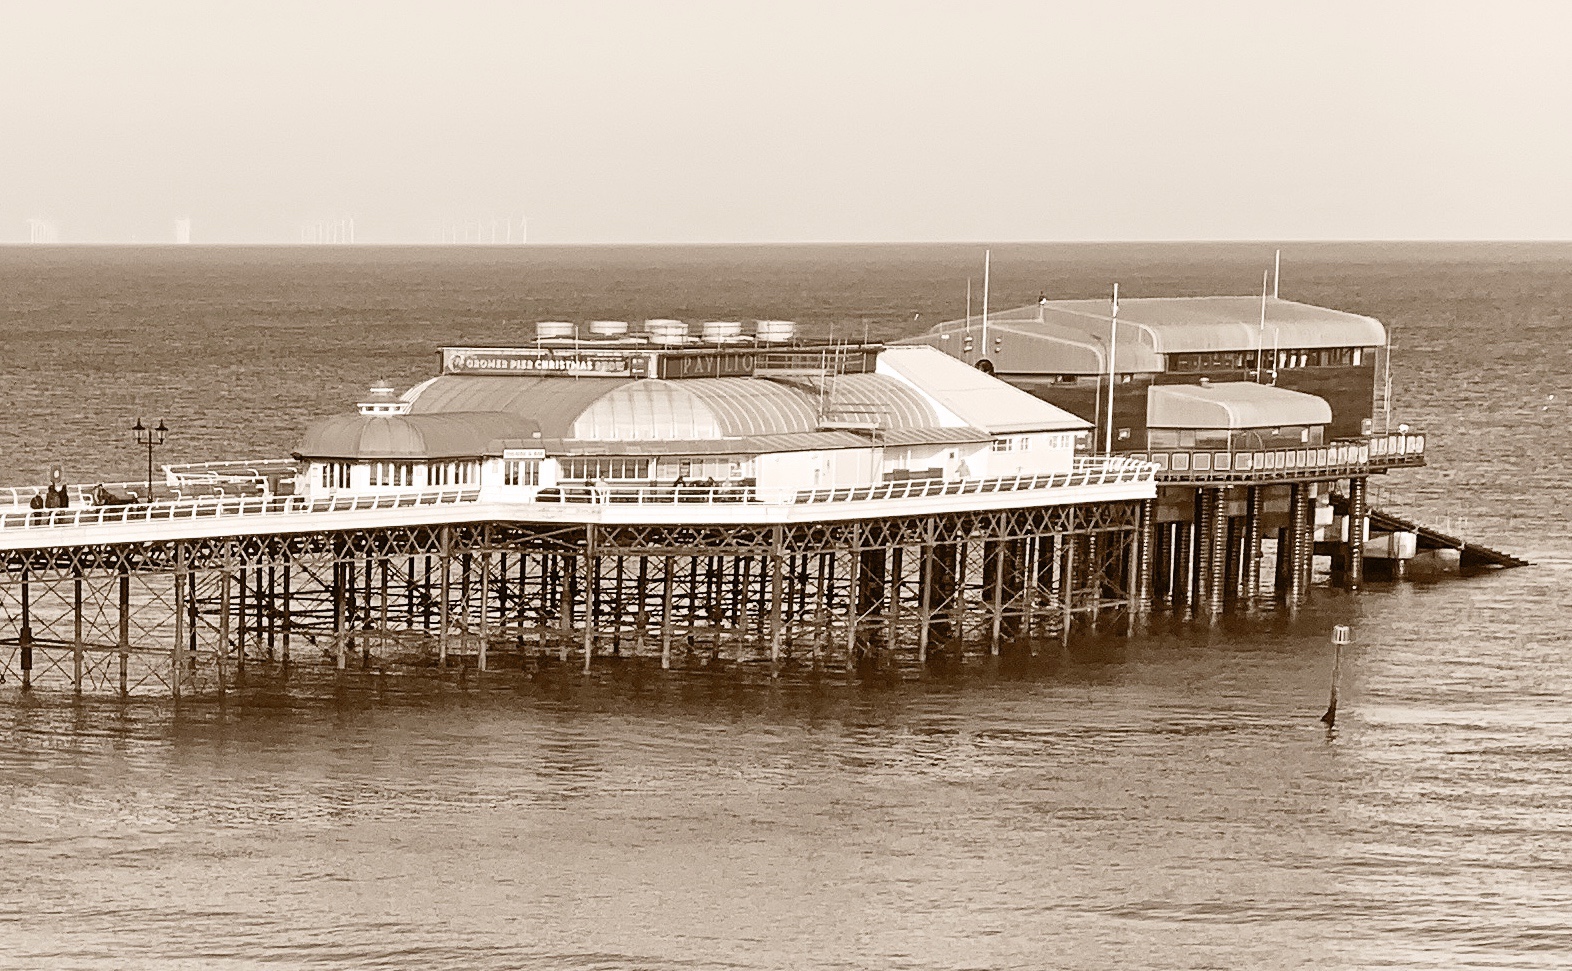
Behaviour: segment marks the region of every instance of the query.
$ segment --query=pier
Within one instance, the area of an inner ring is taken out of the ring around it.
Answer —
[[[342,671],[394,666],[493,668],[547,659],[589,667],[597,656],[658,655],[663,667],[726,664],[836,668],[960,658],[969,649],[998,653],[1128,613],[1141,509],[1153,490],[1152,469],[1137,462],[1087,459],[1068,474],[939,484],[906,482],[768,501],[699,488],[662,496],[616,487],[591,502],[541,503],[527,515],[482,501],[478,490],[422,491],[381,499],[216,498],[90,509],[0,515],[5,574],[0,603],[8,628],[0,642],[0,674],[8,684],[118,694],[223,692],[255,664],[327,666]]]
[[[345,672],[460,668],[477,672],[552,664],[587,671],[606,658],[658,658],[661,667],[762,672],[920,670],[986,656],[1064,648],[1082,631],[1133,631],[1155,610],[1205,619],[1275,603],[1291,610],[1309,594],[1319,551],[1346,586],[1362,584],[1371,527],[1392,532],[1365,499],[1369,476],[1423,463],[1424,436],[1405,428],[1375,435],[1313,394],[1257,382],[1149,382],[1136,435],[1126,401],[1081,418],[1085,395],[1056,403],[1035,384],[928,347],[812,344],[795,340],[786,321],[761,321],[747,338],[736,323],[709,324],[697,340],[677,321],[651,320],[635,335],[621,322],[595,322],[590,340],[551,321],[519,348],[443,348],[440,374],[402,393],[377,387],[353,411],[313,424],[289,459],[167,467],[151,490],[126,482],[96,495],[78,490],[65,508],[35,508],[33,488],[0,490],[0,675],[6,686],[111,695],[209,695],[234,689],[259,664]],[[1097,431],[1126,448],[1097,450]],[[1081,377],[1050,382],[1074,391]]]

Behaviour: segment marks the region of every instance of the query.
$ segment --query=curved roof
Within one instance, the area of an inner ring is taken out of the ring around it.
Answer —
[[[297,453],[301,458],[359,460],[474,458],[500,453],[502,440],[539,440],[540,431],[537,423],[516,415],[493,412],[458,412],[442,414],[402,415],[350,414],[330,417],[308,427]]]
[[[860,373],[839,375],[828,387],[825,400],[826,411],[834,418],[860,418],[877,422],[884,431],[915,430],[938,427],[943,424],[938,412],[926,397],[901,379],[884,373]]]
[[[611,390],[592,401],[572,423],[569,438],[589,440],[619,440],[702,439],[816,431],[818,419],[813,405],[799,392],[771,382],[747,378],[702,378],[678,380],[650,379],[635,381]]]
[[[554,438],[574,437],[569,433],[572,423],[594,400],[617,388],[634,382],[629,378],[445,374],[429,380],[403,395],[411,404],[411,414],[426,414],[464,412],[504,412],[534,420],[545,437]]]
[[[644,441],[731,438],[817,432],[822,398],[827,417],[874,421],[884,430],[932,428],[941,425],[937,412],[920,393],[882,373],[839,375],[822,393],[817,376],[801,383],[745,377],[667,379],[583,378],[446,374],[425,382],[404,395],[412,415],[502,412],[534,420],[545,438],[591,441]]]
[[[1261,297],[1235,296],[1124,299],[1119,303],[1121,332],[1126,326],[1143,335],[1156,353],[1254,350],[1261,346],[1288,348],[1373,347],[1385,344],[1385,328],[1373,318],[1276,298],[1267,298],[1264,325]],[[1111,319],[1108,300],[1049,301],[1042,307],[1044,319],[1064,323],[1084,319],[1092,332],[1105,331]],[[1021,310],[1036,311],[1036,305]]]
[[[1205,385],[1154,385],[1148,388],[1147,425],[1153,428],[1210,429],[1242,429],[1326,425],[1333,419],[1330,405],[1319,396],[1251,382],[1224,382]]]
[[[1162,372],[1162,354],[1217,351],[1247,351],[1275,347],[1287,349],[1382,346],[1386,339],[1384,326],[1373,318],[1276,298],[1267,298],[1264,326],[1259,295],[1127,299],[1120,300],[1115,367],[1121,372]],[[1108,299],[1044,301],[988,315],[988,349],[981,348],[982,317],[945,322],[905,343],[925,343],[959,357],[966,333],[979,343],[973,357],[990,356],[1001,374],[1106,373],[1112,317]]]

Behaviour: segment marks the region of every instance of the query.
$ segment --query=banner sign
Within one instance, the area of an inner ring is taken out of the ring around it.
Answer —
[[[662,350],[656,359],[656,377],[667,378],[751,376],[757,373],[767,376],[772,369],[830,372],[845,374],[873,372],[876,366],[877,352],[860,349],[813,348],[807,349],[750,348]]]
[[[505,460],[519,460],[542,459],[546,456],[543,448],[504,448],[501,456]]]
[[[503,348],[442,348],[442,372],[450,374],[483,374],[601,376],[635,376],[647,373],[647,358],[643,355],[618,352],[561,349]]]

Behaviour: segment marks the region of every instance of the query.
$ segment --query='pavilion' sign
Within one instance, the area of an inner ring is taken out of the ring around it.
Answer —
[[[632,376],[646,373],[647,359],[642,356],[622,353],[559,349],[501,348],[442,348],[442,372],[452,374],[482,374],[604,376]]]

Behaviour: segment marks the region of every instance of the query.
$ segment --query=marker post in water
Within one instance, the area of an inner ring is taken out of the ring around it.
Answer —
[[[1329,707],[1320,720],[1329,728],[1335,727],[1338,703],[1338,688],[1342,647],[1351,642],[1350,629],[1347,625],[1335,625],[1332,634],[1332,640],[1334,647],[1334,664],[1331,680]]]

